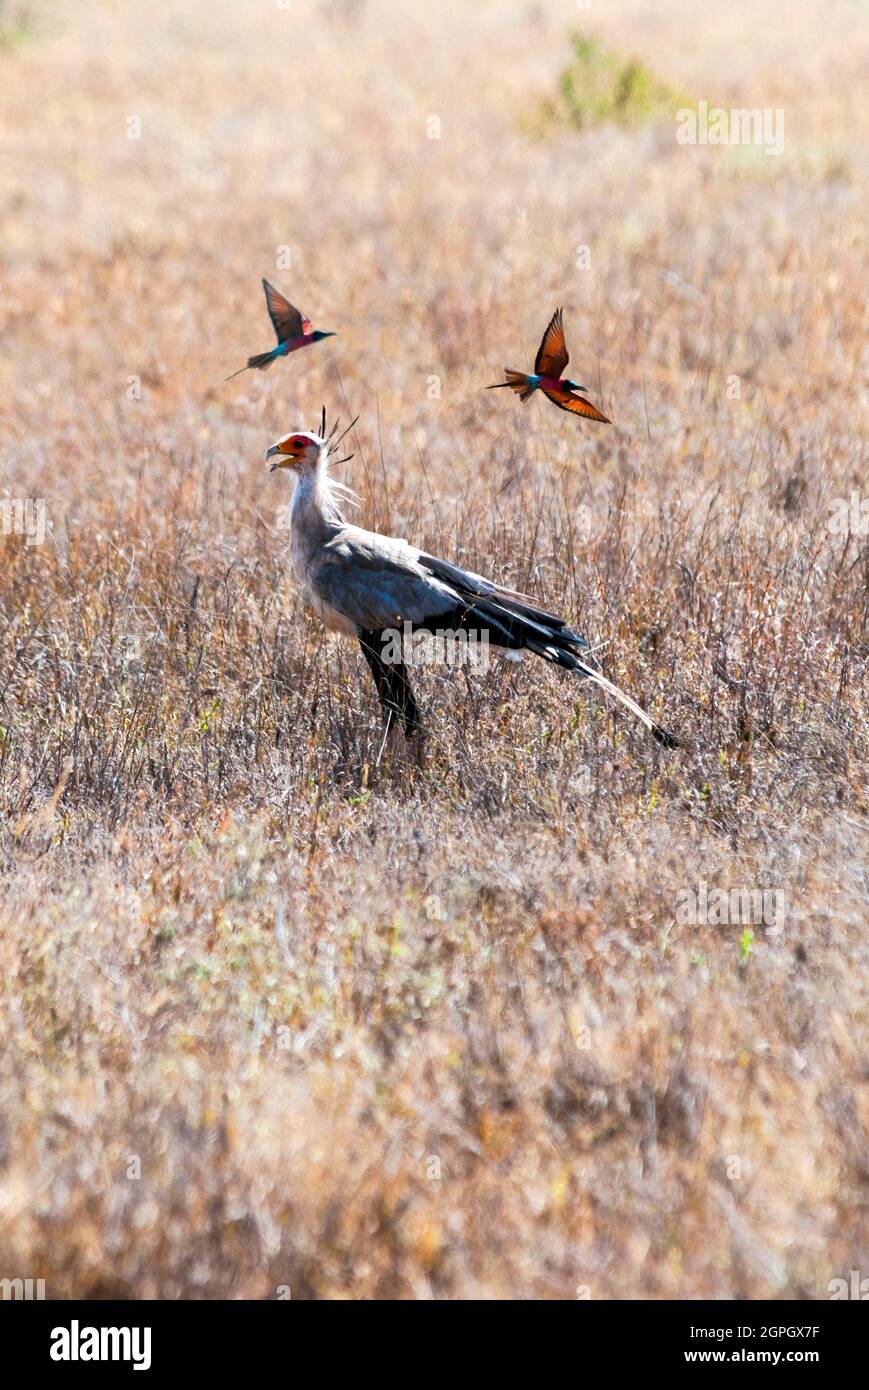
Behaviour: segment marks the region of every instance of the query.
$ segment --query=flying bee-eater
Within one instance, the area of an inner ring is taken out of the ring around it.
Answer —
[[[247,369],[267,370],[275,360],[335,334],[329,331],[315,330],[311,321],[264,278],[262,282],[269,314],[279,342],[275,348],[267,352],[251,356],[245,366],[225,379],[230,380]]]
[[[559,307],[554,313],[543,336],[535,361],[534,374],[527,374],[505,368],[506,382],[495,384],[487,389],[511,388],[524,403],[539,389],[551,401],[561,409],[597,422],[612,423],[606,416],[580,394],[587,388],[562,375],[569,361],[569,354],[566,346],[562,318],[562,311]]]

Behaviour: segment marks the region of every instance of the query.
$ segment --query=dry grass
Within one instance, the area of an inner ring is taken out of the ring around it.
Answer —
[[[576,15],[515,4],[244,6],[61,6],[0,57],[2,114],[19,132],[7,161],[0,377],[5,495],[47,499],[46,544],[1,540],[0,777],[2,1080],[0,1084],[0,1277],[45,1277],[50,1296],[408,1296],[826,1296],[828,1280],[866,1262],[865,924],[867,535],[830,532],[832,499],[866,494],[867,45],[858,5],[769,1],[697,15],[687,0],[595,9],[593,33],[696,100],[786,110],[785,153],[677,146],[667,126],[562,128],[535,139],[523,117],[557,89]],[[666,755],[582,687],[531,661],[470,679],[431,669],[419,678],[433,733],[423,771],[391,752],[377,765],[380,725],[364,665],[295,608],[279,522],[286,479],[266,473],[262,452],[281,430],[315,423],[321,404],[362,413],[348,479],[365,498],[362,516],[542,595],[600,644],[603,666],[689,743]],[[563,301],[576,373],[618,423],[606,432],[479,388],[532,357],[549,312]],[[267,375],[214,384],[271,340],[256,280],[268,274],[339,337]],[[680,896],[700,884],[784,892],[785,931],[684,924]]]

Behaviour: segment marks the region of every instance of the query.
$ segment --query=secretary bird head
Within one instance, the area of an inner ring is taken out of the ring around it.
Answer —
[[[343,463],[348,461],[352,455],[336,460],[330,458],[331,451],[339,445],[356,423],[354,419],[336,440],[337,420],[327,436],[325,411],[323,407],[319,434],[312,431],[297,431],[282,437],[267,450],[266,459],[275,458],[271,471],[278,469],[293,469],[300,473],[313,473],[326,466],[330,462]]]
[[[315,471],[319,465],[323,451],[329,449],[326,440],[320,436],[311,432],[296,432],[280,439],[267,450],[266,459],[275,458],[271,466],[271,471],[281,468],[289,468],[301,471]]]

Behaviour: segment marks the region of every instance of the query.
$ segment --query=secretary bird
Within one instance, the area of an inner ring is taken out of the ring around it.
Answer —
[[[329,467],[334,432],[326,438],[324,409],[320,434],[302,431],[283,436],[266,452],[273,469],[291,469],[297,477],[291,506],[290,551],[292,572],[306,603],[330,630],[358,640],[373,677],[387,727],[397,720],[408,737],[424,730],[404,660],[384,659],[387,642],[393,651],[395,630],[438,632],[446,630],[476,632],[492,646],[514,652],[529,651],[594,683],[638,718],[658,742],[669,748],[679,746],[679,740],[660,725],[630,697],[579,656],[589,644],[557,616],[542,609],[535,600],[414,547],[402,539],[380,535],[348,523],[341,514],[341,501],[354,495],[330,476]]]

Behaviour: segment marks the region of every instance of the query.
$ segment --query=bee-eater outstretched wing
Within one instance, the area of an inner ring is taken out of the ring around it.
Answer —
[[[588,401],[565,390],[555,390],[543,388],[545,396],[561,409],[601,423],[612,423],[610,419],[607,417]]]
[[[535,361],[535,373],[538,375],[559,378],[562,374],[569,361],[569,354],[566,347],[562,319],[562,311],[559,307],[555,312],[543,336]]]
[[[262,282],[269,314],[279,343],[294,339],[312,331],[312,323],[264,278]]]

